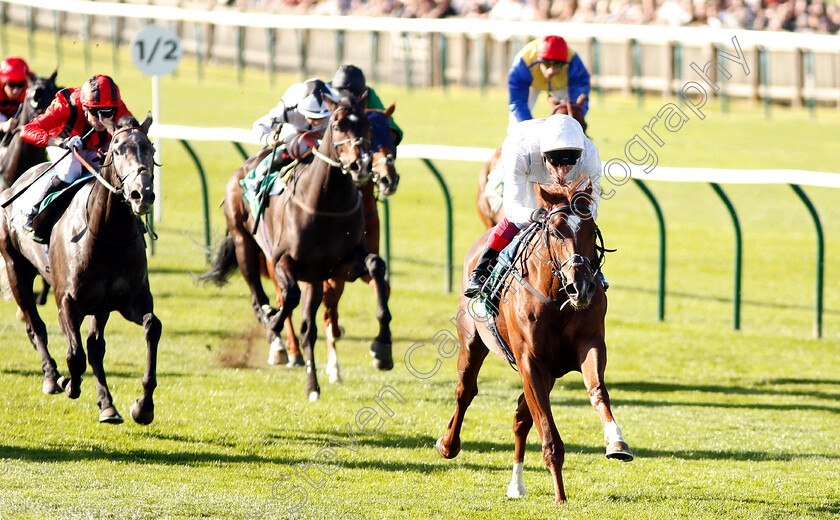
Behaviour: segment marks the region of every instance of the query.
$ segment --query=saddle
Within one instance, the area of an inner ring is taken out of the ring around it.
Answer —
[[[298,161],[290,159],[281,161],[279,169],[270,169],[274,161],[273,154],[268,154],[256,167],[248,172],[239,182],[243,189],[242,196],[251,211],[256,222],[264,211],[269,196],[281,194],[285,189],[288,178]],[[261,169],[270,170],[264,175],[260,175],[256,172]]]
[[[538,229],[538,223],[532,223],[529,227],[517,234],[511,242],[499,254],[497,263],[484,285],[481,293],[476,297],[477,301],[473,308],[477,317],[488,318],[485,322],[495,338],[511,367],[515,369],[516,362],[513,354],[509,347],[499,333],[494,319],[500,315],[499,304],[509,285],[508,281],[512,275],[517,279],[521,280],[522,274],[515,266],[516,261],[525,254],[525,250],[520,250],[520,246],[529,239]]]
[[[48,195],[41,204],[35,217],[33,223],[33,227],[34,235],[32,239],[40,243],[49,243],[52,230],[57,221],[66,210],[72,200],[74,195],[84,186],[94,179],[93,175],[88,173],[75,181],[59,190]]]

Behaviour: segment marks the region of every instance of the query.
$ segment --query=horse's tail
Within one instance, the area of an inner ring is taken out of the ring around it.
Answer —
[[[216,252],[210,269],[197,277],[196,281],[200,283],[206,283],[211,281],[217,285],[222,286],[226,284],[231,273],[238,266],[236,257],[234,241],[232,236],[227,234]]]

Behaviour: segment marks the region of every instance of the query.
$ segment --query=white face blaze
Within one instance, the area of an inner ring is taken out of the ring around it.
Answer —
[[[577,234],[580,228],[581,219],[577,214],[572,213],[566,217],[566,222],[572,234],[570,238],[575,239],[577,238]]]

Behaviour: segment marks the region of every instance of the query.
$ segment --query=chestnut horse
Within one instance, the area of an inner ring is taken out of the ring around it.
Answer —
[[[461,346],[458,361],[459,382],[456,388],[456,410],[449,422],[445,433],[436,443],[437,452],[445,458],[454,458],[461,449],[460,433],[466,410],[478,392],[477,375],[489,351],[509,360],[488,324],[492,322],[515,360],[524,388],[515,411],[513,432],[515,437],[513,476],[507,491],[508,497],[524,496],[523,465],[527,434],[535,423],[542,441],[543,458],[552,475],[556,504],[566,500],[561,471],[564,460],[564,446],[551,413],[549,395],[557,378],[571,371],[581,371],[590,401],[602,423],[607,444],[606,457],[632,461],[633,456],[612,416],[609,397],[604,382],[606,353],[604,321],[607,307],[607,299],[598,275],[605,250],[590,207],[580,203],[592,194],[591,182],[586,178],[587,185],[580,191],[577,185],[558,184],[547,186],[534,185],[547,213],[537,221],[534,231],[523,236],[519,254],[511,264],[522,267],[502,295],[496,312],[490,315],[475,311],[483,303],[460,297],[458,330]],[[488,230],[467,253],[462,283],[465,287],[479,254],[487,239]]]
[[[389,131],[389,120],[396,108],[393,102],[386,110],[367,109],[366,112],[371,125],[372,138],[371,147],[372,152],[371,181],[361,185],[362,201],[365,218],[365,240],[368,251],[378,255],[380,238],[376,190],[383,197],[388,197],[396,191],[400,179],[395,168],[395,146]],[[345,281],[340,279],[330,279],[324,283],[324,315],[325,333],[328,357],[326,372],[331,383],[340,382],[341,378],[336,349],[336,340],[341,338],[345,331],[338,323],[338,303],[343,292]],[[286,357],[280,341],[272,342],[268,359],[268,364],[284,364],[288,362],[289,366],[303,366],[298,343],[290,318],[286,321],[288,357]],[[372,280],[366,276],[362,276],[365,281],[372,284]],[[389,294],[390,288],[386,281],[385,287]]]
[[[476,204],[479,216],[486,228],[490,229],[504,218],[504,210],[501,204],[501,193],[496,193],[498,181],[488,188],[488,178],[490,174],[499,164],[501,157],[501,146],[496,149],[491,157],[485,164],[479,174]],[[586,100],[586,94],[581,94],[575,103],[565,102],[558,103],[549,97],[548,102],[553,105],[552,114],[558,113],[572,115],[581,125],[585,133],[587,128],[583,112],[583,107]]]
[[[242,196],[240,181],[248,170],[241,168],[234,172],[227,184],[224,205],[229,234],[222,243],[211,268],[199,278],[224,283],[230,272],[238,265],[251,290],[253,307],[257,318],[266,326],[270,342],[279,337],[287,318],[302,299],[303,317],[301,328],[302,345],[307,367],[306,392],[310,400],[320,399],[320,387],[317,380],[313,349],[317,336],[316,313],[323,296],[323,282],[331,278],[353,280],[367,273],[373,279],[376,287],[379,333],[372,343],[371,353],[383,369],[392,367],[390,322],[391,318],[385,286],[385,263],[380,257],[368,252],[364,240],[364,219],[359,185],[369,178],[370,123],[363,110],[368,98],[366,94],[358,100],[344,96],[338,104],[326,100],[332,112],[324,137],[314,153],[302,158],[295,167],[286,189],[280,196],[270,197],[264,216],[255,228],[254,219]],[[273,278],[281,293],[279,310],[272,308],[261,285],[260,274],[266,265],[265,258],[271,267]],[[303,292],[297,285],[303,282]]]
[[[98,178],[100,182],[88,182],[74,193],[67,209],[60,215],[47,236],[36,221],[36,229],[41,237],[48,240],[49,250],[23,234],[12,220],[21,212],[20,199],[5,208],[0,219],[0,245],[13,295],[23,312],[30,341],[41,356],[44,374],[43,391],[49,394],[64,390],[70,399],[80,397],[82,378],[89,360],[97,389],[100,422],[121,423],[123,419],[115,407],[107,385],[103,362],[105,351],[104,329],[112,311],[118,311],[125,319],[143,326],[147,349],[146,371],[143,377],[143,394],[131,407],[131,417],[140,424],[150,424],[154,417],[153,393],[155,389],[157,350],[162,328],[159,319],[155,316],[149,284],[143,226],[138,216],[151,212],[154,199],[153,185],[154,149],[147,136],[151,115],[141,126],[132,116],[123,116],[116,126],[108,120],[102,120],[113,137]],[[68,344],[67,364],[70,378],[60,377],[56,365],[47,348],[46,326],[38,314],[32,290],[32,281],[38,273],[53,286],[60,324]],[[89,331],[87,339],[87,361],[79,328],[85,316],[89,316]],[[48,163],[34,168],[21,177],[19,184],[45,172]]]

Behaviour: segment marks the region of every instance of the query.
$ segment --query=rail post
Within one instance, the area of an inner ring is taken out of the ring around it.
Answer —
[[[735,249],[734,282],[733,307],[733,330],[740,330],[741,293],[742,263],[742,241],[741,230],[738,218],[733,205],[720,186],[715,183],[710,183],[711,186],[721,199],[725,205],[729,213],[733,223],[735,235]]]
[[[823,294],[824,270],[824,239],[822,226],[816,209],[801,187],[795,184],[790,184],[791,187],[800,199],[804,203],[810,214],[814,223],[817,238],[816,269],[816,292],[814,332],[815,338],[820,338],[822,334]]]
[[[633,180],[642,191],[651,203],[656,214],[659,228],[659,246],[658,269],[658,321],[664,321],[665,313],[666,270],[666,234],[664,218],[661,208],[653,194],[642,181],[634,178]]]
[[[449,191],[443,178],[431,161],[426,158],[421,158],[422,162],[426,165],[438,182],[443,192],[446,211],[446,229],[445,227],[446,236],[445,278],[444,279],[446,293],[452,292],[452,273],[453,241],[452,234],[453,230],[452,205]]]

